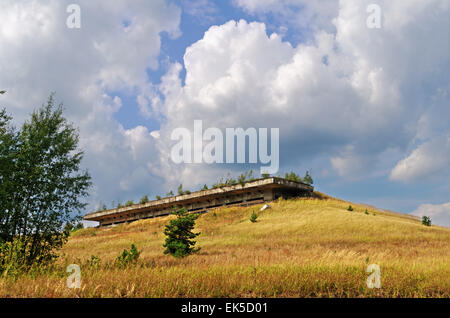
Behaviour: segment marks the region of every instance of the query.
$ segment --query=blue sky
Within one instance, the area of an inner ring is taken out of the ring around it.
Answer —
[[[440,0],[428,0],[419,4],[400,1],[378,1],[382,15],[380,28],[372,29],[367,26],[367,7],[372,1],[347,1],[339,6],[337,1],[327,0],[320,3],[303,0],[163,1],[79,1],[82,25],[80,29],[66,28],[68,1],[8,1],[4,2],[0,15],[0,87],[9,91],[0,100],[19,124],[55,90],[57,100],[64,102],[66,114],[80,129],[81,145],[86,154],[84,164],[93,177],[94,185],[89,201],[89,209],[94,209],[104,202],[138,200],[143,194],[163,195],[183,182],[185,188],[196,189],[206,183],[211,184],[230,171],[235,175],[249,168],[258,169],[260,165],[175,164],[170,160],[171,132],[178,127],[192,128],[194,120],[201,119],[207,127],[280,128],[280,173],[293,170],[302,175],[310,169],[317,190],[354,202],[364,202],[382,208],[420,215],[428,214],[439,224],[450,226],[450,173],[449,44],[441,40],[449,37],[448,4]]]

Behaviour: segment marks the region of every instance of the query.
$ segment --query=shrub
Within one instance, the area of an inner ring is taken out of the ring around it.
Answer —
[[[208,187],[205,183],[203,187],[201,190],[208,190]]]
[[[289,181],[298,182],[302,182],[302,180],[300,176],[296,174],[292,171],[290,173],[286,173],[284,178]]]
[[[193,239],[201,233],[193,233],[192,231],[195,225],[195,220],[200,216],[197,214],[188,214],[185,208],[178,209],[180,208],[175,207],[172,213],[178,217],[174,220],[170,220],[169,224],[165,226],[164,234],[167,236],[163,247],[165,247],[164,254],[169,254],[178,258],[182,258],[197,252],[201,249],[194,247],[196,243]]]
[[[422,219],[422,224],[426,226],[431,226],[431,218],[427,216],[423,216]]]
[[[270,174],[268,173],[262,173],[261,176],[262,174],[262,178],[265,178],[263,179],[268,178],[270,177]]]
[[[137,249],[134,244],[131,244],[131,247],[129,251],[125,249],[123,251],[116,259],[116,265],[121,268],[123,268],[136,263],[139,257],[140,253]]]
[[[365,211],[366,216],[367,215],[369,215],[369,213],[367,209]]]
[[[160,195],[156,195],[156,199],[159,200],[161,200],[161,196]]]
[[[97,269],[100,267],[101,263],[101,261],[99,257],[95,255],[91,255],[91,257],[90,259],[86,261],[86,266],[90,268]]]
[[[250,221],[253,223],[257,222],[258,215],[256,214],[254,210],[253,209],[252,215],[250,217]]]
[[[133,206],[134,205],[134,201],[130,200],[125,203],[125,207]]]
[[[352,206],[350,204],[349,207],[346,209],[349,211],[353,211],[354,210]]]
[[[16,277],[21,273],[28,269],[24,266],[25,260],[24,254],[21,251],[25,249],[24,241],[16,239],[11,242],[0,242],[0,274],[3,276],[12,276]]]
[[[238,183],[242,186],[246,185],[245,184],[246,179],[246,175],[244,174],[242,174],[238,176]]]
[[[148,202],[149,202],[149,200],[148,195],[144,195],[140,200],[139,202],[140,204],[144,204]]]

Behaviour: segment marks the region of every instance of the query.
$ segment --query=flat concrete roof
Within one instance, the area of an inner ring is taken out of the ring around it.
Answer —
[[[269,178],[259,179],[249,182],[247,182],[243,185],[239,184],[217,188],[192,192],[192,193],[163,198],[159,200],[155,200],[142,204],[136,204],[129,206],[102,211],[99,211],[87,214],[83,218],[84,220],[97,221],[107,216],[119,214],[126,212],[138,212],[146,210],[149,208],[181,205],[195,201],[207,200],[208,198],[220,196],[229,193],[239,192],[256,188],[285,188],[296,189],[311,192],[315,189],[311,185],[301,182],[296,182],[276,177],[271,177]]]

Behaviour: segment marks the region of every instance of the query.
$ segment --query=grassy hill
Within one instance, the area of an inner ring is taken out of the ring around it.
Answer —
[[[202,232],[197,241],[202,250],[197,254],[180,260],[163,254],[164,226],[170,217],[150,219],[106,229],[84,229],[73,233],[67,245],[63,248],[58,266],[54,270],[31,276],[22,277],[15,281],[0,279],[0,297],[232,297],[450,297],[450,229],[436,226],[426,227],[417,219],[407,215],[382,211],[365,206],[351,203],[355,211],[347,211],[349,203],[322,195],[320,199],[305,199],[279,200],[271,204],[271,209],[259,212],[261,205],[218,209],[203,215],[197,220],[196,230]],[[141,253],[138,265],[123,269],[114,266],[114,260],[124,249],[128,249],[133,242]],[[80,289],[67,289],[65,266],[72,263],[80,264],[82,273],[82,285]],[[381,271],[381,289],[369,289],[365,283],[369,275],[366,271],[368,264],[379,264]],[[258,212],[259,217],[255,224],[249,220],[253,210]],[[101,260],[99,265],[88,260],[94,255]]]

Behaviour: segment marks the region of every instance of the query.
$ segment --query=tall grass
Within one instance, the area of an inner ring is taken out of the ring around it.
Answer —
[[[218,209],[213,213],[204,214],[197,221],[196,231],[202,232],[197,241],[202,250],[197,254],[181,260],[163,254],[164,226],[171,217],[151,219],[107,229],[86,229],[75,232],[61,252],[60,261],[54,268],[35,275],[25,275],[15,280],[0,278],[0,296],[5,297],[450,297],[450,229],[435,226],[429,227],[423,226],[419,220],[410,216],[377,210],[373,208],[352,203],[353,212],[347,212],[349,203],[322,195],[322,199],[309,199],[279,200],[271,204],[272,208],[258,213],[258,222],[254,223],[250,221],[251,212],[261,206]],[[141,253],[136,265],[121,269],[114,265],[115,258],[133,242]],[[70,263],[81,264],[82,282],[80,289],[67,289],[65,267]],[[378,264],[381,269],[381,289],[369,289],[366,284],[368,264]],[[100,265],[92,266],[88,261],[94,255],[102,260]]]

